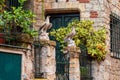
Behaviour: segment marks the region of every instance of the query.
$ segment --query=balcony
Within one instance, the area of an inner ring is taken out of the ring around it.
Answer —
[[[32,44],[33,40],[33,38],[28,34],[22,32],[22,28],[17,26],[18,27],[12,27],[12,28],[8,26],[4,26],[3,28],[0,28],[0,46],[3,47],[8,47],[20,49],[29,49],[26,47],[30,44]]]
[[[31,27],[34,21],[33,19],[35,16],[31,10],[24,9],[23,5],[24,3],[24,1],[20,3],[18,3],[18,0],[15,0],[15,3],[14,0],[9,0],[10,1],[7,1],[6,0],[5,5],[3,1],[4,6],[3,4],[1,7],[4,7],[0,9],[1,13],[0,14],[0,46],[3,46],[16,48],[27,49],[28,45],[28,44],[32,44],[33,40],[33,36],[35,36],[34,34],[38,35],[36,33],[38,32],[36,31]]]

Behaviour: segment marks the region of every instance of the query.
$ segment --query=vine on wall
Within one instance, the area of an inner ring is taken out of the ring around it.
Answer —
[[[67,27],[60,27],[60,28],[55,30],[54,28],[50,33],[50,35],[54,37],[58,42],[60,42],[62,47],[66,46],[68,44],[64,43],[64,39],[66,35],[70,32],[72,27],[74,26],[76,31],[76,34],[73,39],[78,47],[79,46],[81,45],[81,44],[86,46],[87,48],[88,54],[92,57],[98,60],[99,61],[103,60],[104,59],[107,52],[106,49],[106,43],[105,45],[106,39],[106,30],[104,26],[101,26],[100,29],[96,30],[92,25],[93,25],[93,22],[89,20],[77,21],[79,20],[75,20],[73,21],[70,23],[69,23]]]

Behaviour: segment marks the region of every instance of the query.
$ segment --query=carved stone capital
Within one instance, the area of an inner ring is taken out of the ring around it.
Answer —
[[[79,47],[69,46],[67,47],[65,47],[64,50],[64,54],[69,54],[71,58],[79,58],[79,56],[80,52],[81,52]]]
[[[41,45],[43,46],[47,45],[56,47],[54,46],[56,46],[56,42],[55,41],[47,40],[39,40]]]

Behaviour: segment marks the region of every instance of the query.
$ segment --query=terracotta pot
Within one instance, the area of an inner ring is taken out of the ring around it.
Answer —
[[[5,40],[4,37],[4,33],[0,33],[0,44],[4,44]]]

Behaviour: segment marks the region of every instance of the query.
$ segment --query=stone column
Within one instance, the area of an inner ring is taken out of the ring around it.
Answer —
[[[41,46],[42,46],[41,51],[41,68],[40,66],[41,72],[42,72],[45,79],[48,80],[55,80],[56,76],[55,78],[56,67],[55,56],[55,45],[56,45],[54,41],[46,40],[40,40]]]
[[[80,48],[79,47],[69,46],[71,47],[66,47],[65,49],[65,53],[64,51],[65,55],[69,55],[70,60],[69,69],[69,80],[80,80],[80,68],[79,63],[80,65],[79,60]]]

